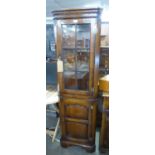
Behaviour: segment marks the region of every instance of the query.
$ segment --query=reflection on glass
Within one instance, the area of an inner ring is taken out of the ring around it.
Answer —
[[[80,71],[89,71],[89,53],[87,52],[88,51],[84,52],[80,50],[78,50],[77,53],[77,70]]]
[[[63,37],[62,41],[63,43],[63,48],[75,48],[75,25],[70,25],[72,24],[68,25],[62,25]]]
[[[89,48],[90,46],[90,24],[78,24],[77,27],[77,39],[76,44],[77,48]]]
[[[63,53],[64,57],[63,55],[64,59],[64,62],[63,60],[64,64],[64,70],[69,70],[67,71],[71,70],[69,71],[75,71],[75,55],[74,50],[64,50]]]
[[[64,72],[64,85],[65,89],[77,89],[77,83],[76,76],[75,72],[73,72],[67,71],[69,72]]]
[[[81,90],[88,90],[89,77],[89,73],[87,72],[77,72],[77,81],[78,89]]]
[[[77,72],[65,71],[64,74],[64,85],[65,89],[81,90],[88,90],[89,86],[88,88],[89,78],[89,73],[87,72]]]
[[[66,25],[62,25],[63,38],[62,39],[62,53],[64,68],[64,89],[79,90],[83,90],[88,91],[89,87],[89,68],[90,46],[90,24],[70,24]]]

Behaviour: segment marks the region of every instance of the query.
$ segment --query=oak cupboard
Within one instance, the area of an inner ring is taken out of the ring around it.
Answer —
[[[72,146],[73,145],[80,146],[91,152],[95,151],[96,110],[96,106],[98,101],[97,95],[98,95],[99,62],[100,40],[100,27],[101,23],[100,18],[101,9],[97,8],[93,8],[89,9],[80,9],[60,10],[52,12],[55,27],[56,45],[56,50],[58,62],[58,79],[60,98],[59,108],[60,108],[61,135],[61,145],[64,147]]]

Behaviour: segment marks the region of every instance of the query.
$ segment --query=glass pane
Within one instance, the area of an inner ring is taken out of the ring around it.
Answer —
[[[63,36],[62,40],[63,48],[75,48],[75,25],[70,25],[72,24],[68,25],[70,24],[66,25],[62,25]]]
[[[63,58],[64,62],[63,60],[64,64],[64,70],[67,71],[75,71],[75,54],[74,50],[70,50],[72,49],[68,50],[70,49],[66,50],[63,50]]]
[[[89,72],[77,72],[77,83],[78,87],[77,85],[78,88],[76,89],[83,90],[88,90],[89,86]]]
[[[89,48],[90,46],[90,24],[78,24],[77,27],[77,36],[76,47],[79,48]]]
[[[79,90],[83,90],[88,91],[89,87],[89,59],[90,55],[89,52],[90,44],[90,24],[70,24],[66,25],[62,25],[63,38],[62,39],[62,54],[64,65],[64,89]],[[76,39],[76,44],[75,42]]]
[[[75,72],[66,71],[65,73],[64,71],[64,85],[65,89],[77,89],[77,85],[76,74]]]
[[[89,54],[87,50],[77,50],[77,71],[87,71],[88,73],[89,69]]]

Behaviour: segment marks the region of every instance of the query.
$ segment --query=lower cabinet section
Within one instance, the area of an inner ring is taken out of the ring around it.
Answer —
[[[80,99],[70,98],[66,97],[68,98],[62,98],[60,101],[60,106],[59,104],[60,110],[61,130],[62,135],[61,140],[61,145],[65,147],[71,146],[74,145],[80,146],[84,148],[88,151],[91,152],[95,151],[95,140],[96,120],[96,110],[97,100],[93,99]]]

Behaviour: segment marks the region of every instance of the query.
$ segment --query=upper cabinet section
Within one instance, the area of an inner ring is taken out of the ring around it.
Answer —
[[[99,56],[98,58],[99,53],[100,39],[99,34],[100,36],[100,15],[101,9],[77,9],[75,10],[66,10],[54,11],[52,12],[54,20],[56,33],[56,47],[57,57],[61,63],[61,70],[58,73],[59,84],[60,88],[60,92],[62,92],[65,94],[75,94],[88,95],[95,96],[96,94],[98,80]],[[58,69],[59,67],[60,65],[58,65]]]

